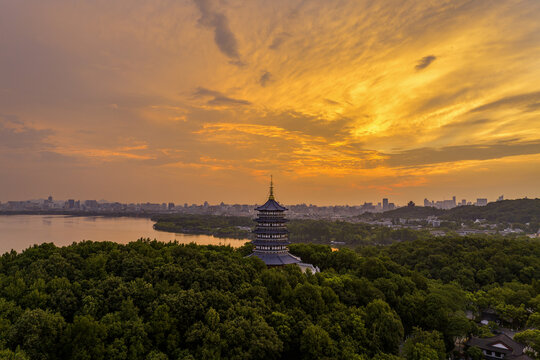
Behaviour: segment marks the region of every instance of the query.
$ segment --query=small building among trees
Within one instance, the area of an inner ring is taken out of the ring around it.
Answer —
[[[500,334],[496,336],[488,338],[481,338],[473,337],[467,342],[468,348],[467,352],[470,356],[470,359],[476,360],[474,348],[479,349],[485,360],[534,360],[524,353],[525,345],[518,343],[505,334]],[[477,355],[480,355],[479,351]]]

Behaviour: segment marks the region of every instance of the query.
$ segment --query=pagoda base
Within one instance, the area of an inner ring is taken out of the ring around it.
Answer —
[[[290,264],[301,263],[301,258],[294,256],[288,252],[270,252],[254,251],[250,256],[255,256],[262,260],[268,266],[280,266]]]
[[[316,267],[311,264],[303,263],[301,259],[293,255],[288,252],[266,252],[256,251],[251,254],[247,257],[255,256],[262,260],[268,267],[275,267],[282,266],[290,264],[297,264],[304,273],[309,269],[312,273],[316,273],[320,271],[318,267]]]

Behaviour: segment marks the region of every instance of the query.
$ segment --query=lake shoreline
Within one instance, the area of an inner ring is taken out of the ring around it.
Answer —
[[[0,211],[0,216],[32,215],[55,215],[77,217],[111,217],[115,218],[118,217],[141,218],[150,218],[157,215],[160,215],[160,213],[128,212],[90,212],[86,211],[46,210],[38,210],[34,211],[24,210],[19,211]]]
[[[24,214],[5,216],[0,216],[0,254],[14,250],[19,252],[37,244],[52,243],[59,247],[86,240],[93,241],[108,241],[125,244],[140,239],[150,239],[162,242],[195,243],[201,245],[229,245],[235,247],[243,246],[250,239],[239,239],[228,237],[220,237],[204,234],[185,233],[160,231],[153,228],[154,222],[148,217],[104,216],[100,215],[94,216],[74,216],[55,213],[51,214],[29,216]]]

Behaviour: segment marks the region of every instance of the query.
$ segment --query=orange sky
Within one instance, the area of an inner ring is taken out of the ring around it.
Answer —
[[[503,193],[507,198],[540,197],[540,1],[514,1],[303,1],[171,0],[137,1],[0,0],[0,201],[45,197],[145,201],[256,203],[265,199],[269,175],[274,174],[278,199],[284,203],[357,204],[386,197],[400,204],[410,200],[487,197],[492,200]]]

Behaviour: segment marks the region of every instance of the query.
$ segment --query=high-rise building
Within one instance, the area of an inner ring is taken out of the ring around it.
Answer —
[[[84,204],[87,209],[97,209],[99,206],[98,202],[95,200],[85,200]]]
[[[389,210],[388,209],[388,205],[389,203],[388,198],[383,198],[382,201],[382,205],[383,211]]]
[[[476,205],[479,206],[483,206],[487,205],[488,201],[487,198],[477,198],[477,200]]]
[[[256,208],[258,215],[255,220],[257,224],[253,232],[255,237],[252,243],[255,247],[254,251],[250,256],[255,256],[259,258],[268,266],[281,266],[289,264],[297,264],[304,271],[309,268],[312,272],[318,272],[318,268],[316,268],[312,265],[302,263],[300,258],[289,253],[288,246],[290,243],[288,237],[289,232],[286,226],[287,219],[285,218],[284,213],[288,209],[279,204],[275,199],[273,189],[273,182],[271,179],[269,197],[265,204]]]

